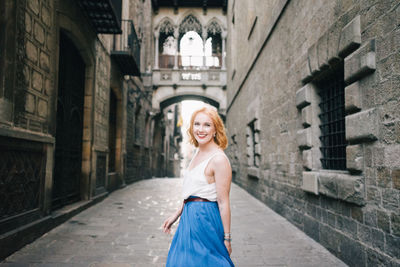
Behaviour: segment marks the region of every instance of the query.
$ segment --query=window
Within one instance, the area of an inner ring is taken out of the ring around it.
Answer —
[[[260,151],[259,136],[259,132],[260,131],[256,130],[255,124],[256,120],[253,120],[252,122],[248,124],[247,131],[247,149],[248,165],[251,167],[259,167],[260,161]]]
[[[346,152],[345,125],[344,91],[344,69],[343,64],[338,68],[334,69],[331,74],[317,83],[318,93],[320,97],[320,112],[319,116],[321,124],[319,125],[321,133],[320,138],[321,144],[320,149],[322,154],[321,161],[322,167],[325,169],[338,170],[346,170]]]
[[[140,128],[141,130],[140,123],[140,108],[138,108],[135,113],[135,129],[134,127],[135,142],[138,144],[140,141]]]

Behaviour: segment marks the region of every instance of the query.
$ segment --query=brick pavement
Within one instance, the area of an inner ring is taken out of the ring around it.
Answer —
[[[78,266],[104,267],[113,266],[117,267],[138,266],[164,266],[172,236],[164,234],[161,230],[162,221],[177,208],[180,202],[181,179],[151,179],[135,183],[113,193],[102,202],[82,212],[7,258],[0,266]],[[270,209],[237,186],[233,184],[231,193],[233,249],[232,258],[236,266],[347,266],[342,262],[333,256],[324,248]]]

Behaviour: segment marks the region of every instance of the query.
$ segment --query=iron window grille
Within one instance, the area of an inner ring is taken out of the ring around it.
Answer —
[[[320,148],[322,155],[321,161],[323,169],[340,170],[346,170],[346,147],[347,143],[345,137],[345,120],[344,97],[344,89],[345,85],[344,80],[344,69],[343,64],[338,68],[332,70],[332,73],[322,80],[317,83],[318,91],[320,98],[320,112],[319,117],[321,122],[320,127],[321,133],[320,138],[321,144]]]
[[[260,160],[260,156],[256,148],[259,141],[258,131],[255,128],[255,120],[248,124],[247,141],[247,147],[248,165],[250,166],[259,167]]]

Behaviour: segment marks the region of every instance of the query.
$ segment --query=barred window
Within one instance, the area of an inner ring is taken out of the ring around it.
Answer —
[[[334,69],[327,77],[316,83],[321,101],[319,105],[320,109],[319,117],[321,122],[320,126],[321,134],[320,138],[321,144],[320,148],[322,155],[321,161],[323,169],[340,170],[346,170],[346,147],[347,143],[345,137],[345,128],[344,91],[344,69],[343,64],[338,68]]]
[[[259,132],[256,128],[255,125],[255,121],[257,120],[255,120],[248,124],[246,138],[247,136],[247,151],[248,165],[254,167],[259,167],[260,161],[260,151],[259,136]]]

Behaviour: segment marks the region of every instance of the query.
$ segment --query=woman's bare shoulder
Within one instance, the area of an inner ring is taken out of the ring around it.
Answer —
[[[212,161],[213,165],[218,166],[229,165],[230,167],[230,162],[228,156],[223,152],[225,151],[219,151],[212,159]]]

